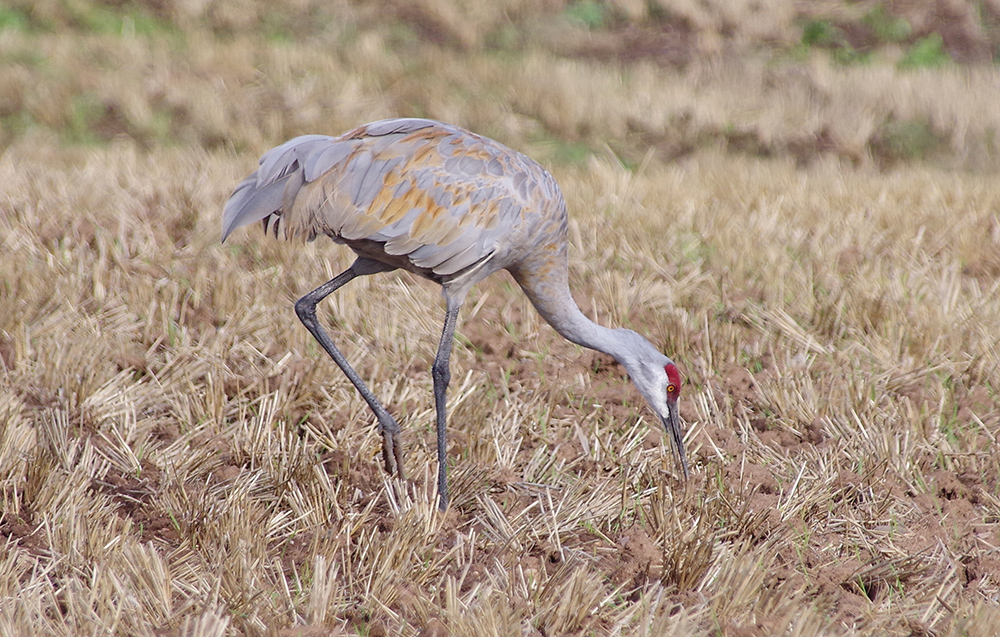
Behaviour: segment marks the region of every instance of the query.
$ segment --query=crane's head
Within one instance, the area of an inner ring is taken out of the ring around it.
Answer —
[[[681,389],[681,379],[676,365],[643,337],[629,330],[616,330],[629,345],[624,356],[618,359],[625,368],[633,382],[656,414],[670,437],[674,453],[685,478],[689,476],[678,409],[678,401]]]

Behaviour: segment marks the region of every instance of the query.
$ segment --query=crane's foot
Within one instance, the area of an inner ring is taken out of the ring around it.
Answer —
[[[397,431],[392,436],[393,443],[392,448],[392,452],[396,469],[396,474],[401,481],[406,479],[404,468],[402,446],[400,435]]]
[[[394,475],[400,479],[405,479],[401,438],[398,424],[390,416],[391,424],[387,426],[380,422],[380,427],[383,437],[383,456],[386,472],[391,475]]]

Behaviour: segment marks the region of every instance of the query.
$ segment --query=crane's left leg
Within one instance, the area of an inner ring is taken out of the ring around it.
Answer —
[[[379,430],[383,437],[383,456],[386,470],[390,475],[394,474],[401,479],[405,479],[402,458],[402,448],[398,423],[375,396],[346,359],[317,320],[316,307],[318,303],[348,282],[359,276],[389,271],[396,268],[360,256],[349,268],[336,277],[299,299],[295,305],[296,312],[301,321],[341,369],[368,404],[376,416],[379,424]]]
[[[447,310],[441,339],[432,368],[432,375],[435,401],[437,442],[439,510],[444,511],[448,506],[447,474],[446,465],[447,448],[446,433],[447,415],[446,392],[450,379],[449,363],[461,300],[453,298],[445,293]]]

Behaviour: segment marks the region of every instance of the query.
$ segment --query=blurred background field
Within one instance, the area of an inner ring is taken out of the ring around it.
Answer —
[[[254,153],[304,131],[338,132],[365,120],[402,115],[434,117],[455,122],[520,147],[542,146],[555,161],[575,162],[607,146],[625,161],[638,164],[651,150],[658,159],[671,160],[708,146],[759,156],[791,156],[801,163],[828,156],[881,166],[901,161],[930,160],[945,166],[989,170],[997,162],[998,88],[994,69],[1000,37],[1000,5],[994,1],[968,3],[949,0],[874,2],[750,0],[696,2],[691,0],[547,1],[423,0],[415,2],[196,0],[177,2],[13,0],[0,9],[0,120],[4,144],[48,134],[67,144],[101,144],[122,136],[146,149],[180,145]]]
[[[1000,621],[1000,397],[1000,67],[1000,1],[674,0],[163,1],[9,0],[0,9],[0,396],[0,634],[243,635],[991,635]],[[402,421],[410,482],[398,485],[384,477],[368,409],[295,318],[291,302],[349,264],[350,255],[324,239],[304,246],[270,241],[253,227],[217,244],[222,204],[263,151],[297,134],[335,134],[370,120],[399,116],[434,117],[490,136],[539,160],[558,177],[571,209],[571,278],[579,305],[595,320],[644,332],[681,365],[693,480],[679,483],[656,424],[614,361],[566,343],[540,320],[506,274],[480,285],[461,316],[450,397],[453,509],[444,517],[433,509],[433,413],[429,367],[444,314],[436,287],[400,272],[351,283],[323,305],[320,313],[361,373]]]

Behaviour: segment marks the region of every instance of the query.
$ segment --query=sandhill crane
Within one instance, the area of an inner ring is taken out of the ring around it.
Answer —
[[[446,389],[450,381],[449,361],[459,310],[472,286],[502,268],[510,272],[542,317],[564,337],[575,343],[613,356],[624,368],[664,426],[685,480],[689,476],[677,406],[681,383],[677,366],[638,333],[625,329],[609,329],[592,322],[578,308],[568,288],[566,203],[554,178],[536,162],[494,141],[451,125],[423,119],[404,118],[373,122],[336,137],[313,135],[300,136],[264,153],[258,169],[236,187],[223,212],[222,241],[236,228],[261,220],[265,233],[310,239],[322,234],[351,248],[358,257],[348,269],[295,302],[298,317],[359,391],[377,417],[386,472],[404,477],[399,425],[354,370],[316,319],[316,304],[355,277],[402,268],[441,284],[446,307],[444,326],[432,368],[436,418],[439,506],[444,511],[448,503],[446,472]]]

